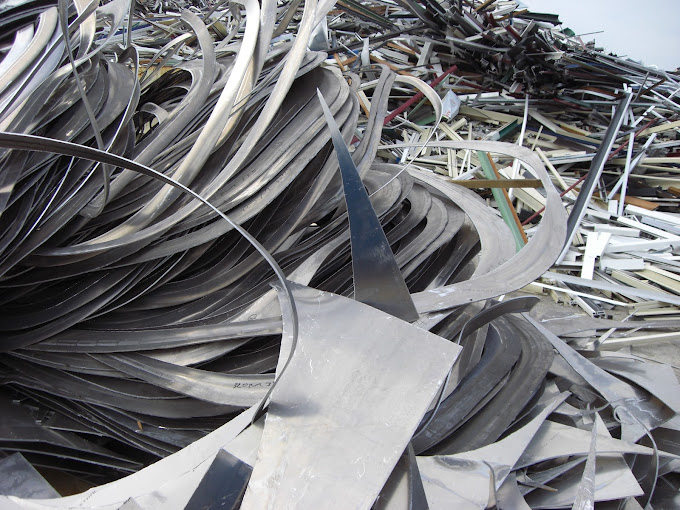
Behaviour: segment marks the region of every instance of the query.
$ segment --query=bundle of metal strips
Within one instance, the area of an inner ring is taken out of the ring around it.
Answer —
[[[607,124],[582,192],[569,215],[553,182],[557,173],[542,153],[522,145],[526,115],[518,144],[506,140],[521,125],[513,120],[490,135],[462,138],[450,122],[458,113],[478,119],[485,109],[462,104],[452,90],[503,87],[526,98],[527,112],[577,148],[592,141],[528,108],[529,95],[551,102],[550,82],[576,86],[588,77],[569,70],[577,61],[595,77],[611,78],[604,66],[588,65],[585,50],[550,35],[551,16],[519,10],[518,2],[411,0],[395,2],[310,0],[156,1],[18,1],[0,3],[0,504],[0,508],[164,508],[594,508],[634,508],[664,504],[678,485],[679,386],[670,367],[625,354],[584,356],[555,335],[556,326],[537,320],[537,297],[514,293],[540,278],[569,251],[617,138],[640,95],[663,90],[622,90],[616,111],[604,115],[592,108],[591,120]],[[503,181],[495,163],[510,161],[515,180],[533,181],[532,196],[545,208],[538,224],[524,230],[509,194],[496,190],[488,200],[437,171],[441,155],[494,183]],[[663,95],[667,110],[678,112],[677,100]],[[497,124],[512,116],[488,109]],[[487,78],[469,71],[480,64]]]

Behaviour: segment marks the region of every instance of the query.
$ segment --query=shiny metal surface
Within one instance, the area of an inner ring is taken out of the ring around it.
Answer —
[[[640,393],[636,392],[634,388],[604,371],[585,358],[534,320],[525,314],[525,318],[553,345],[558,352],[588,383],[605,397],[615,409],[621,407],[625,414],[621,417],[622,437],[623,441],[636,441],[645,434],[645,430],[648,430],[668,419],[671,416],[663,417],[663,410],[645,405],[645,398],[641,398]]]
[[[318,97],[324,111],[324,115],[330,129],[334,147],[338,157],[342,178],[350,231],[350,239],[352,250],[352,267],[355,299],[409,322],[416,320],[418,316],[403,278],[381,226],[370,201],[361,179],[321,92],[317,90]]]
[[[549,459],[567,455],[576,455],[587,456],[590,448],[591,436],[590,432],[574,427],[563,425],[555,422],[545,421],[514,466],[518,468],[528,466]],[[653,450],[647,447],[603,436],[597,438],[599,452],[605,453],[636,453],[646,455],[653,455]]]
[[[409,446],[400,459],[394,469],[384,486],[373,507],[377,510],[425,510],[429,508],[415,454],[411,445]]]
[[[595,495],[596,458],[597,446],[597,421],[593,421],[591,435],[591,442],[590,447],[584,468],[582,477],[577,490],[573,506],[573,510],[589,510],[594,509]]]
[[[72,496],[40,500],[0,494],[1,508],[181,509],[186,508],[507,508],[588,507],[645,493],[653,505],[671,499],[678,469],[676,380],[671,367],[661,369],[633,357],[579,353],[554,335],[586,328],[672,328],[672,322],[544,322],[535,326],[522,316],[536,298],[506,296],[542,276],[582,280],[565,274],[547,273],[583,213],[581,195],[570,221],[551,179],[531,147],[585,149],[595,170],[580,194],[589,195],[618,129],[653,115],[662,127],[679,108],[673,99],[680,84],[671,73],[652,72],[667,81],[653,84],[637,75],[643,67],[565,47],[573,42],[504,2],[413,0],[396,3],[248,0],[188,3],[183,0],[41,1],[0,1],[0,360],[0,457],[19,452],[49,478],[57,471],[93,488]],[[516,254],[512,231],[483,194],[456,185],[436,172],[473,177],[477,151],[493,154],[518,183],[524,168],[543,183],[529,208],[548,205],[540,225],[526,229],[531,241]],[[461,101],[458,118],[442,123],[442,95],[453,88]],[[629,70],[614,86],[626,96],[614,116],[605,102],[615,71]],[[664,306],[675,302],[671,293],[636,288],[619,299],[660,299]],[[655,151],[675,146],[660,130],[643,146]],[[572,85],[578,89],[579,127],[571,126],[575,110],[565,107]],[[489,141],[509,134],[522,121],[521,137],[510,143]],[[594,280],[592,285],[617,294],[628,287]],[[548,118],[539,112],[554,99],[559,106]],[[444,40],[456,43],[451,54],[438,53]],[[313,35],[328,52],[309,51]],[[647,135],[626,136],[632,150]],[[657,110],[645,110],[652,95],[659,95]],[[603,90],[584,87],[592,76]],[[514,69],[519,54],[528,64]]]
[[[304,287],[294,286],[294,297],[297,301],[301,326],[298,342],[289,366],[273,390],[258,456],[242,508],[284,507],[293,505],[334,507],[370,508],[400,457],[417,425],[443,381],[460,349],[455,345],[360,303]],[[343,319],[351,310],[359,320],[348,323]],[[418,397],[405,401],[401,398],[405,390]],[[390,331],[390,335],[382,335],[383,327]],[[304,389],[315,387],[311,395]]]
[[[553,399],[543,411],[524,427],[502,440],[479,449],[455,455],[424,457],[417,457],[428,499],[433,508],[444,508],[447,504],[454,503],[464,508],[485,508],[493,496],[494,491],[500,488],[545,420],[565,399],[568,395],[562,394]]]

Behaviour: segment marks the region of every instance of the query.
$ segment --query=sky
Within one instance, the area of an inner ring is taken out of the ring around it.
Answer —
[[[522,0],[531,11],[558,14],[563,27],[569,27],[578,35],[592,32],[605,31],[601,33],[583,36],[584,42],[595,40],[597,47],[604,47],[607,51],[639,61],[649,66],[654,65],[661,69],[673,71],[680,66],[680,0]]]

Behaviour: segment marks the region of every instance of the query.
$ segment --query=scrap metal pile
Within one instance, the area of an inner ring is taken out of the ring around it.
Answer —
[[[0,508],[461,508],[677,508],[680,483],[680,388],[673,367],[638,346],[680,338],[680,229],[678,167],[680,160],[680,77],[599,51],[560,26],[557,15],[532,13],[517,1],[238,1],[16,1],[0,2]]]

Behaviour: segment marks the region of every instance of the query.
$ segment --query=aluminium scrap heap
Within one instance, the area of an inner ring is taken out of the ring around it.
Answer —
[[[273,1],[37,2],[0,2],[0,329],[0,508],[462,508],[677,508],[680,483],[680,388],[671,365],[651,360],[638,346],[677,338],[680,299],[678,187],[680,78],[597,50],[561,28],[556,15],[533,13],[514,1]]]

